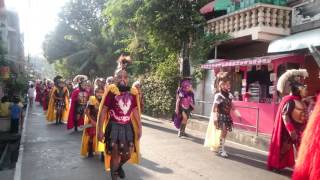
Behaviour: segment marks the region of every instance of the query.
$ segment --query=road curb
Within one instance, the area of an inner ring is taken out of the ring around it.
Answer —
[[[142,119],[144,119],[152,121],[157,121],[162,120],[168,122],[172,122],[170,120],[166,119],[162,119],[156,118],[146,115],[142,114],[144,115],[141,115]]]
[[[24,150],[24,146],[26,133],[26,126],[29,113],[29,105],[28,103],[26,110],[25,116],[24,118],[23,127],[21,131],[21,137],[19,151],[18,161],[17,161],[14,173],[14,180],[21,180],[21,175],[22,163]]]
[[[269,148],[270,138],[271,137],[259,135],[261,136],[255,136],[255,134],[250,133],[236,129],[232,129],[234,130],[230,133],[228,135],[227,141],[231,142],[235,144],[243,145],[251,148],[256,149],[262,152],[268,152]],[[205,139],[204,138],[207,130],[208,124],[210,122],[206,121],[203,121],[191,118],[188,122],[187,129],[201,134],[201,138]],[[172,123],[172,121],[168,119],[156,118],[146,115],[142,115],[142,119],[143,119],[151,121],[162,121],[170,123]]]

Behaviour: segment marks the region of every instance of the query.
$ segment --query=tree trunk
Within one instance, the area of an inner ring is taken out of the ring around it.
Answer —
[[[180,60],[181,58],[180,65],[180,75],[183,77],[190,77],[191,75],[191,69],[190,65],[189,50],[188,43],[184,42],[183,43],[180,55]]]

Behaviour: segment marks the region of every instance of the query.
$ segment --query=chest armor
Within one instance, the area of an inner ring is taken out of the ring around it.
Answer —
[[[88,93],[85,91],[81,91],[78,95],[78,103],[82,105],[86,105],[88,101],[89,97]]]
[[[224,97],[226,98],[222,98],[222,102],[218,105],[217,109],[219,114],[223,114],[228,115],[230,114],[232,104],[232,100],[230,98]]]
[[[307,115],[307,109],[306,105],[302,102],[297,100],[293,101],[295,102],[295,107],[292,112],[292,117],[294,121],[301,124],[305,124],[306,123],[308,118]]]
[[[63,90],[58,89],[55,93],[56,96],[61,98],[65,96],[65,91]]]
[[[91,106],[90,111],[91,116],[95,118],[93,119],[97,119],[97,117],[99,109],[99,103],[94,104],[96,105]]]
[[[114,101],[114,108],[110,110],[111,115],[117,122],[122,123],[126,123],[130,121],[130,117],[132,109],[133,101],[134,100],[132,95],[128,92],[124,92],[126,93],[122,93],[119,95],[115,96]]]

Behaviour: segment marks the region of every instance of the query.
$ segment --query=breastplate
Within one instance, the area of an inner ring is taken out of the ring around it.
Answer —
[[[295,107],[293,111],[292,112],[292,117],[294,121],[301,124],[305,124],[307,120],[307,110],[306,106],[303,102],[295,100],[294,103],[295,101]]]
[[[83,91],[79,93],[78,96],[78,103],[82,105],[83,105],[87,104],[88,98],[89,97],[87,92]]]
[[[232,103],[230,102],[232,102],[231,99],[227,98],[224,98],[222,102],[218,105],[218,113],[221,114],[229,115],[231,110]]]
[[[56,96],[61,98],[64,97],[65,92],[62,90],[57,90],[56,92]]]

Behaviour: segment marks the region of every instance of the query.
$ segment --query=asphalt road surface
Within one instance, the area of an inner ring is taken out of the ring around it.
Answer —
[[[128,180],[138,180],[140,179],[153,180],[161,179],[166,180],[251,180],[285,180],[290,179],[291,172],[288,170],[279,174],[268,171],[265,164],[266,158],[266,153],[240,145],[228,142],[226,150],[230,153],[228,159],[217,157],[214,153],[203,147],[203,135],[189,131],[189,137],[181,139],[177,137],[177,131],[171,123],[158,120],[153,121],[147,120],[143,120],[143,136],[141,140],[142,158],[141,164],[137,165],[128,164],[124,166]],[[90,158],[82,157],[79,155],[82,132],[75,133],[71,131],[67,131],[65,125],[57,126],[53,124],[47,124],[43,111],[39,106],[35,105],[29,112],[29,117],[26,123],[26,134],[22,158],[21,179],[24,180],[103,180],[110,179],[110,174],[104,171],[103,164],[99,161],[99,157]]]

